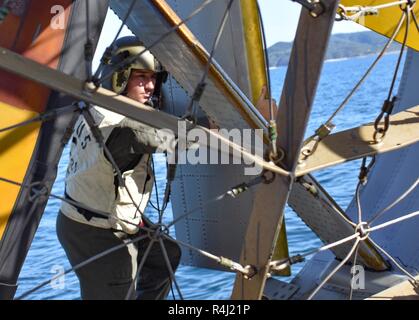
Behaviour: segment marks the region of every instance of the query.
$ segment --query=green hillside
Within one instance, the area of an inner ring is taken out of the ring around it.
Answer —
[[[368,31],[366,32],[362,32],[338,34],[332,35],[328,50],[326,55],[326,59],[331,59],[346,58],[372,54],[380,52],[388,40],[387,38],[374,32]],[[270,67],[276,67],[286,65],[288,64],[290,54],[292,46],[292,42],[279,42],[268,48]],[[388,52],[397,50],[401,47],[398,43],[394,43],[388,50]]]

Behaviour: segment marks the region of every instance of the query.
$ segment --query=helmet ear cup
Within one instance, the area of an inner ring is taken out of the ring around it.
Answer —
[[[122,94],[124,91],[127,85],[130,75],[131,71],[131,67],[129,65],[127,66],[121,66],[118,70],[113,73],[112,78],[112,90],[118,94]],[[120,63],[129,57],[130,55],[129,51],[127,50],[120,49],[120,50],[113,60],[113,65],[118,65],[116,64]]]
[[[112,78],[112,90],[118,94],[122,94],[125,90],[129,80],[131,72],[131,67],[127,69],[121,70],[113,73]]]

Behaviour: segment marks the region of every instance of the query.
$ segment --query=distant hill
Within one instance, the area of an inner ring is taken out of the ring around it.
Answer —
[[[335,59],[353,57],[377,53],[380,52],[388,40],[388,38],[371,31],[366,32],[346,33],[336,34],[332,35],[326,57],[326,59]],[[290,54],[292,46],[292,42],[279,42],[268,48],[270,67],[276,67],[286,65],[288,64]],[[393,43],[388,50],[388,52],[395,51],[401,48],[399,43]]]

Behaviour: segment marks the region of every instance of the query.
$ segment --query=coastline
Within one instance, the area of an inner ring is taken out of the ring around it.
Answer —
[[[335,62],[344,61],[351,59],[363,58],[377,55],[378,53],[377,51],[376,53],[366,54],[367,55],[351,56],[339,58],[328,59],[323,62],[327,63],[331,63]],[[399,54],[399,50],[393,50],[395,51],[390,51],[384,54],[384,56],[395,54]],[[284,64],[284,65],[277,66],[273,67],[269,67],[269,70],[273,70],[289,66]]]

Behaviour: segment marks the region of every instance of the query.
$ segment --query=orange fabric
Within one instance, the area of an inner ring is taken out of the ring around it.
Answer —
[[[62,5],[65,9],[64,14],[64,22],[68,22],[70,15],[72,0],[66,0],[59,1],[55,0],[47,0],[39,1],[33,0],[28,3],[27,14],[24,20],[10,13],[7,17],[3,24],[0,24],[0,46],[5,47],[33,60],[49,66],[55,69],[58,67],[59,59],[64,41],[66,29],[55,29],[51,28],[50,23],[55,14],[51,14],[51,7],[58,4]],[[43,86],[32,81],[24,79],[4,71],[0,71],[0,101],[19,108],[39,112],[44,111],[50,94],[50,89]]]

